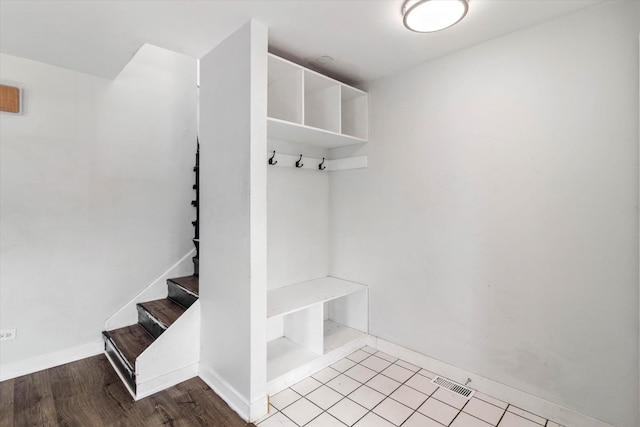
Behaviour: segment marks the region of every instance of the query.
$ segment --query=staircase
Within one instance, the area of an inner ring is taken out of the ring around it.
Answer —
[[[136,359],[157,339],[192,305],[198,300],[198,276],[187,276],[167,280],[168,290],[168,298],[145,302],[137,303],[138,317],[138,323],[102,333],[105,344],[105,350],[111,361],[128,385],[135,396],[137,392],[136,369]]]
[[[194,189],[196,193],[195,198],[191,203],[196,209],[196,220],[191,222],[195,228],[193,241],[197,253],[192,259],[194,266],[194,274],[189,276],[166,279],[167,289],[166,298],[135,303],[138,323],[102,332],[106,355],[127,386],[133,397],[138,399],[171,386],[192,376],[194,363],[198,359],[199,343],[199,305],[190,309],[197,301],[199,297],[198,265],[199,235],[198,219],[199,215],[199,143],[196,156]],[[157,282],[146,289],[154,287],[156,298],[162,293],[162,282]],[[126,310],[130,310],[133,319],[133,301]]]

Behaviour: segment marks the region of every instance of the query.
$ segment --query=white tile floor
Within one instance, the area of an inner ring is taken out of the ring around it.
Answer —
[[[479,392],[469,400],[432,384],[430,380],[435,374],[396,358],[368,347],[364,347],[325,369],[271,397],[271,412],[258,423],[258,427],[342,427],[346,426],[365,427],[440,427],[444,426],[459,427],[563,427],[558,424]]]

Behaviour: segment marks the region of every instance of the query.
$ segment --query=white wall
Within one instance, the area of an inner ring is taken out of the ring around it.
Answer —
[[[266,249],[266,107],[267,30],[262,26],[251,21],[232,34],[201,59],[200,79],[201,83],[200,102],[201,170],[200,183],[201,213],[200,290],[202,309],[201,362],[207,372],[213,372],[217,383],[213,385],[244,418],[253,418],[252,405],[261,406],[262,413],[266,413]]]
[[[594,8],[494,40],[369,84],[371,112],[370,144],[359,152],[370,155],[367,170],[333,173],[331,183],[331,270],[339,277],[370,284],[370,333],[618,426],[638,426],[638,34],[640,30],[640,2],[606,2]]]
[[[267,216],[268,230],[268,289],[275,288],[327,276],[329,271],[329,173],[317,170],[300,169],[285,167],[268,167],[268,212]]]
[[[190,205],[196,134],[196,61],[186,56],[145,44],[116,79],[112,81],[7,55],[0,55],[0,82],[19,86],[25,90],[25,110],[23,115],[0,114],[0,328],[17,328],[17,339],[0,345],[0,364],[6,364],[100,340],[105,319],[188,252],[191,248],[193,209]]]

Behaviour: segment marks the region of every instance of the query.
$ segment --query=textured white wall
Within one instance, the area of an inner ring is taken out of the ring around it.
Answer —
[[[359,152],[369,154],[368,170],[349,171],[333,174],[331,182],[331,267],[333,275],[370,284],[370,332],[375,335],[618,426],[638,426],[638,34],[640,30],[640,2],[606,2],[602,5],[473,47],[368,85],[371,109],[370,144]]]
[[[0,328],[18,328],[18,338],[0,345],[0,364],[6,364],[57,351],[71,348],[99,340],[105,319],[177,261],[191,249],[193,209],[190,205],[196,134],[196,61],[189,57],[145,44],[114,81],[108,80],[7,55],[0,55],[0,81],[24,88],[24,115],[0,114]]]

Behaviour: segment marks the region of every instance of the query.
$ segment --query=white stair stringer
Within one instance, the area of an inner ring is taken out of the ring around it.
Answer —
[[[134,399],[138,400],[192,378],[198,375],[200,343],[200,301],[198,300],[188,309],[136,359],[136,395]]]

